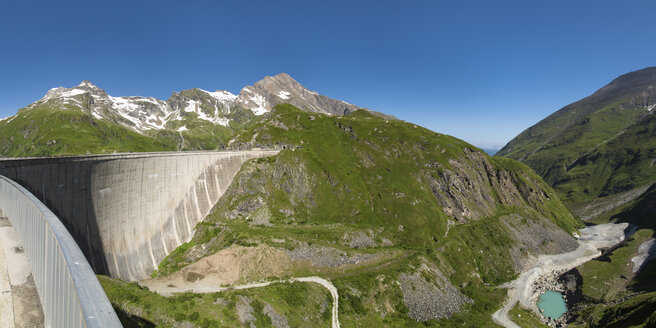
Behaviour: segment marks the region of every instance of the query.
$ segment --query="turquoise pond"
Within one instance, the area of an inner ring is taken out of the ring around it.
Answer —
[[[563,296],[561,293],[552,291],[547,291],[540,295],[537,305],[540,310],[542,310],[543,315],[552,318],[556,319],[561,317],[567,310],[565,301]]]

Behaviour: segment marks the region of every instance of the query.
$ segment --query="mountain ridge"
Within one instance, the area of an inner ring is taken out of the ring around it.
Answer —
[[[246,86],[236,95],[226,90],[209,91],[197,88],[173,92],[169,98],[164,100],[153,97],[135,96],[115,97],[86,79],[72,88],[61,87],[51,88],[41,99],[18,110],[17,114],[0,120],[3,139],[0,145],[0,156],[38,156],[83,154],[87,152],[128,151],[130,147],[116,147],[112,140],[114,136],[127,133],[117,131],[124,128],[145,138],[132,136],[126,141],[140,139],[137,149],[147,151],[222,149],[229,137],[270,111],[278,104],[290,103],[305,111],[330,115],[347,115],[361,108],[360,107],[310,91],[284,72],[273,76],[268,76],[252,85]],[[97,139],[103,145],[89,144],[89,149],[77,146],[73,140],[77,138]],[[72,124],[76,129],[59,129]],[[379,116],[389,116],[366,109]],[[107,124],[112,127],[98,128]]]
[[[76,86],[68,88],[62,86],[50,89],[45,96],[23,109],[30,109],[50,101],[57,101],[61,103],[87,107],[98,103],[106,105],[128,121],[134,124],[126,124],[138,132],[152,129],[161,130],[170,119],[177,119],[186,112],[198,113],[199,118],[221,125],[228,126],[228,121],[225,117],[234,107],[239,106],[244,110],[250,110],[254,116],[258,116],[270,111],[274,106],[280,103],[290,103],[305,111],[338,115],[347,114],[361,108],[349,103],[328,97],[307,89],[286,73],[281,73],[274,76],[268,76],[253,84],[242,88],[239,94],[235,95],[226,90],[209,91],[198,88],[194,88],[173,92],[169,98],[164,100],[153,97],[135,96],[112,96],[86,79]],[[95,118],[105,118],[102,110],[91,111]],[[84,99],[84,94],[89,94],[93,99]],[[210,111],[202,105],[215,109]]]
[[[566,184],[573,179],[573,175],[581,173],[576,168],[586,163],[590,164],[590,158],[618,138],[626,139],[625,132],[641,133],[636,127],[653,115],[656,107],[656,67],[651,67],[625,74],[615,79],[589,96],[562,108],[525,130],[503,147],[496,155],[503,156],[523,161],[531,167],[559,192],[563,199],[570,202],[586,200],[599,195],[581,188],[558,188],[558,185]]]

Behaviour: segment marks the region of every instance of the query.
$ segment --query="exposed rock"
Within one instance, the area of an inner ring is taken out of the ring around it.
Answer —
[[[246,108],[253,108],[254,112],[264,112],[268,111],[276,105],[283,103],[289,103],[305,111],[338,115],[347,115],[345,110],[354,111],[360,108],[343,101],[333,99],[309,90],[304,87],[287,74],[281,73],[274,76],[268,76],[251,86],[244,87],[237,98],[236,103]]]
[[[249,225],[264,226],[272,226],[272,224],[268,221],[271,217],[271,213],[268,208],[267,206],[262,206],[249,217],[250,219]]]
[[[235,305],[235,309],[237,316],[239,320],[242,324],[247,325],[252,328],[256,327],[254,323],[256,319],[253,314],[254,308],[250,304],[250,299],[244,296],[238,295],[238,300]]]
[[[324,267],[338,267],[344,265],[360,264],[360,263],[376,259],[378,256],[374,254],[366,254],[358,253],[351,256],[338,249],[324,246],[311,246],[306,243],[298,242],[300,243],[292,250],[286,250],[287,255],[294,261],[298,261],[309,260],[313,266]]]
[[[400,283],[404,302],[409,310],[409,316],[418,321],[422,322],[433,319],[448,318],[459,311],[461,306],[473,301],[460,293],[437,268],[423,264],[416,272],[411,274],[403,273],[400,277]]]
[[[503,216],[501,220],[508,229],[514,235],[513,239],[517,240],[518,245],[512,248],[510,252],[513,262],[513,269],[517,272],[521,272],[530,266],[528,255],[518,250],[520,248],[535,255],[540,254],[557,254],[572,251],[578,247],[578,243],[575,238],[556,226],[556,225],[547,220],[536,221],[531,219],[526,219],[516,214]]]
[[[373,231],[369,230],[368,229],[367,233],[361,231],[349,232],[345,233],[343,238],[346,245],[352,248],[361,248],[376,247],[377,243],[373,239]]]
[[[427,181],[445,213],[462,223],[492,215],[496,209],[497,204],[509,206],[521,206],[526,204],[539,208],[549,197],[540,186],[538,182],[527,176],[522,177],[524,181],[519,181],[520,177],[515,177],[508,171],[498,168],[490,162],[483,153],[465,148],[464,150],[467,160],[449,160],[449,167],[439,163],[429,163],[421,178]]]
[[[276,328],[287,328],[291,327],[289,325],[286,317],[276,312],[274,308],[268,303],[264,301],[263,313],[266,315],[271,319],[272,325]]]

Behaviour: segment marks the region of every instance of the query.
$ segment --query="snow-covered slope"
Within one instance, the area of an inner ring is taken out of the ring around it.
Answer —
[[[84,81],[73,88],[58,87],[50,90],[43,98],[27,107],[29,108],[40,105],[53,105],[57,106],[68,105],[90,111],[95,118],[112,120],[127,126],[139,132],[144,132],[150,130],[161,130],[166,129],[169,122],[183,119],[191,113],[195,114],[198,119],[208,121],[216,125],[227,126],[229,121],[226,115],[230,113],[230,109],[233,105],[237,96],[225,91],[210,92],[198,89],[186,90],[179,93],[174,93],[172,97],[165,101],[151,97],[114,97],[109,95],[104,91],[88,81]]]

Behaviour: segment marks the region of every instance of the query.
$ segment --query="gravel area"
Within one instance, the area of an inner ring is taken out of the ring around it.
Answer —
[[[448,318],[453,314],[458,312],[463,304],[473,302],[469,298],[460,293],[444,276],[437,268],[429,268],[424,264],[418,271],[412,274],[402,274],[400,278],[400,283],[404,301],[409,310],[409,316],[418,321],[422,322],[433,319]]]
[[[373,233],[370,229],[367,233],[360,231],[350,232],[346,232],[343,238],[345,241],[345,245],[346,245],[352,248],[361,248],[376,247],[377,243],[373,239]]]
[[[286,250],[287,254],[292,261],[296,261],[309,260],[313,266],[324,267],[338,267],[344,265],[349,265],[358,264],[378,258],[376,254],[363,254],[359,253],[348,257],[347,253],[335,248],[323,246],[312,246],[305,243],[300,243],[297,247],[292,250]]]
[[[277,313],[273,307],[268,303],[264,301],[263,313],[268,316],[271,320],[272,324],[275,328],[290,328],[286,317]]]
[[[235,307],[237,315],[239,320],[242,324],[247,325],[252,328],[256,328],[254,322],[256,319],[253,314],[254,308],[250,304],[250,299],[247,297],[239,295],[238,298],[239,299],[236,303]]]

